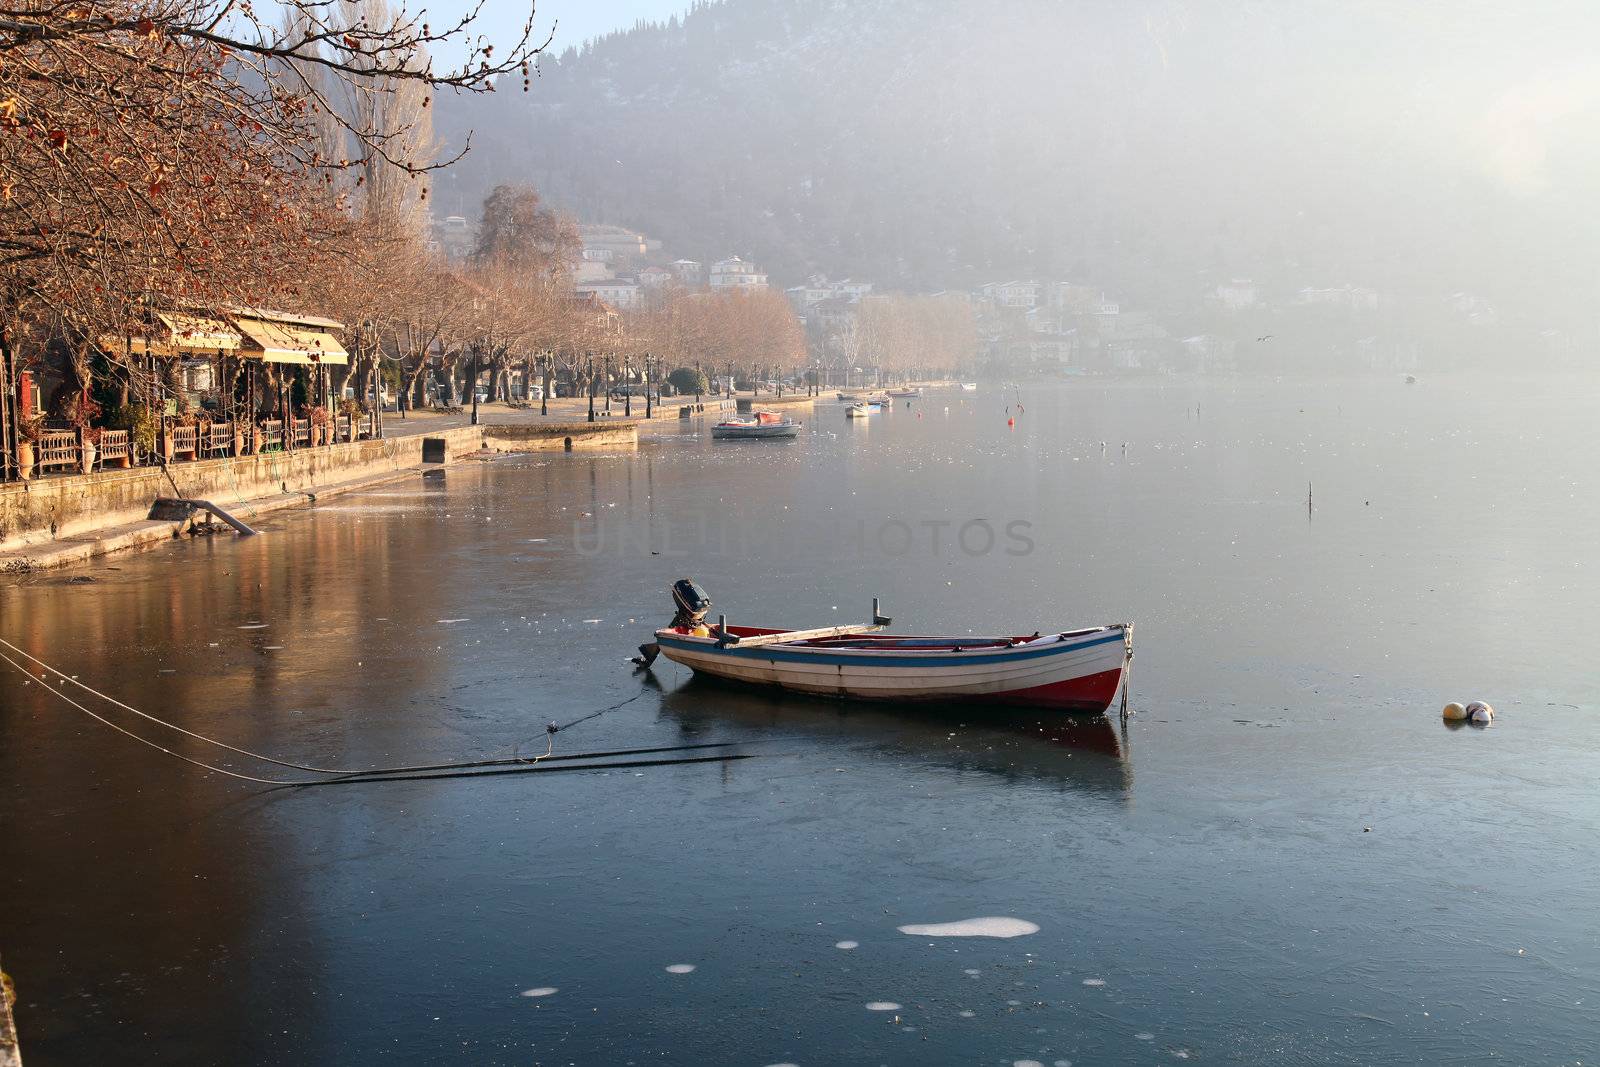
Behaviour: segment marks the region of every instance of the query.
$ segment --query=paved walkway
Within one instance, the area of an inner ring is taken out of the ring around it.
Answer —
[[[541,416],[537,402],[529,409],[513,408],[499,401],[479,404],[479,424],[561,423],[587,421],[588,397],[552,399],[547,403],[549,414]],[[470,406],[457,413],[445,413],[426,409],[408,411],[403,419],[397,412],[386,412],[383,417],[384,437],[410,436],[470,425]],[[693,397],[671,397],[654,406],[652,419],[646,422],[644,418],[645,405],[641,399],[635,399],[631,419],[640,423],[641,431],[655,425],[674,426],[679,422],[679,411],[682,406],[694,403]],[[621,401],[612,400],[610,415],[605,414],[603,398],[596,397],[596,421],[626,421],[625,406]],[[707,406],[726,398],[707,395],[702,399]],[[752,399],[751,393],[737,393],[733,399]],[[764,393],[757,399],[766,400],[776,399],[772,394]],[[796,399],[795,394],[785,394],[784,401]],[[706,416],[721,413],[708,410]]]

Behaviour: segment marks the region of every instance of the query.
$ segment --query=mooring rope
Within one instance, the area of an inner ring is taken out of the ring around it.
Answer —
[[[0,637],[0,645],[22,656],[43,669],[112,705],[158,725],[242,756],[288,768],[323,774],[340,775],[363,773],[359,770],[347,768],[327,768],[293,763],[234,746],[197,733],[144,712],[81,682]],[[11,663],[26,674],[27,670],[8,658]]]
[[[739,742],[711,743],[548,756],[549,761],[569,761],[558,767],[543,762],[548,757],[506,759],[406,768],[379,768],[319,779],[270,779],[235,771],[186,756],[141,736],[98,714],[41,677],[40,682],[47,691],[101,724],[148,747],[197,767],[239,780],[276,787],[304,787],[320,785],[464,778],[538,772],[599,770],[723,762],[753,758],[751,753],[724,753],[656,760],[633,760],[583,764],[577,761],[613,758],[617,756],[655,754],[712,748],[731,747]],[[32,679],[32,675],[23,665],[1,652],[1,660]],[[409,773],[416,771],[437,771],[449,773]],[[471,770],[480,767],[502,769]]]
[[[394,775],[422,771],[441,771],[541,763],[547,760],[567,760],[674,751],[717,746],[697,745],[553,756],[553,742],[556,733],[631,703],[646,694],[646,688],[624,700],[561,725],[552,722],[546,729],[547,752],[534,757],[514,756],[484,760],[396,767],[356,768],[331,768],[299,764],[228,744],[149,714],[81,682],[1,637],[0,645],[27,659],[49,673],[89,694],[152,723],[241,756],[287,768],[332,776],[329,780],[345,780],[376,775]],[[176,753],[127,730],[94,713],[48,684],[48,679],[40,678],[41,683],[50,691],[101,722],[150,746],[191,763],[235,777],[264,784],[285,785],[313,784],[309,781],[285,781],[257,778],[213,766]],[[33,677],[27,668],[1,653],[0,658],[27,676]]]
[[[296,785],[309,784],[313,780],[299,781],[290,781],[261,778],[236,772],[199,761],[166,748],[123,727],[101,716],[73,699],[57,687],[50,685],[47,679],[40,678],[42,685],[48,691],[102,724],[156,750],[201,768],[246,781],[269,785]],[[31,678],[31,673],[19,663],[0,652],[0,659]],[[10,647],[9,643],[0,641]]]

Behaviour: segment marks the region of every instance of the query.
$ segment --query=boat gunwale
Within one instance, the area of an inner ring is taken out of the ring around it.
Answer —
[[[845,648],[801,642],[768,644],[755,648],[741,649],[736,645],[722,645],[713,637],[679,633],[669,629],[658,630],[655,634],[658,644],[678,650],[746,659],[788,660],[794,662],[838,662],[846,665],[920,667],[932,665],[952,665],[952,659],[963,664],[975,665],[1045,657],[1086,650],[1110,643],[1126,641],[1126,624],[1110,624],[1085,631],[1070,631],[1015,643],[1012,638],[994,638],[1008,643],[1004,646],[984,646],[952,649],[948,647],[917,648],[913,647]],[[918,636],[917,640],[941,640]],[[783,633],[781,629],[765,633]]]

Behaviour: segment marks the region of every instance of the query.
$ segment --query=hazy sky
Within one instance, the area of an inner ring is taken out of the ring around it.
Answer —
[[[535,8],[537,29],[543,34],[555,26],[556,36],[551,48],[557,52],[609,31],[632,26],[638,19],[659,20],[689,8],[691,0],[537,0]],[[495,40],[505,40],[520,31],[529,11],[527,0],[484,0],[481,30]],[[443,20],[437,16],[457,16],[470,6],[465,0],[439,0],[425,5],[436,24]]]

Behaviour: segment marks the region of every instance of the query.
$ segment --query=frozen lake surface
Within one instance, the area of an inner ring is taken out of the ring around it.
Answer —
[[[557,736],[556,752],[732,741],[759,758],[730,763],[278,791],[207,775],[121,738],[11,675],[0,720],[0,951],[19,988],[18,1020],[29,1067],[91,1063],[1072,1064],[1204,1062],[1239,1064],[1564,1063],[1592,1055],[1600,981],[1596,693],[1600,691],[1600,391],[1587,382],[1070,384],[936,394],[865,421],[820,404],[795,442],[646,441],[637,453],[512,457],[262,520],[263,537],[189,540],[108,561],[86,585],[52,573],[0,585],[0,635],[127,703],[235,744],[322,767],[431,762],[544,752],[544,725],[611,709]],[[670,613],[669,582],[692,575],[736,624],[809,626],[862,621],[877,594],[902,633],[1022,633],[1135,620],[1131,722],[957,710],[912,714],[702,685],[664,659],[643,684],[626,659]],[[1492,728],[1444,725],[1441,705],[1479,698],[1498,710]]]

